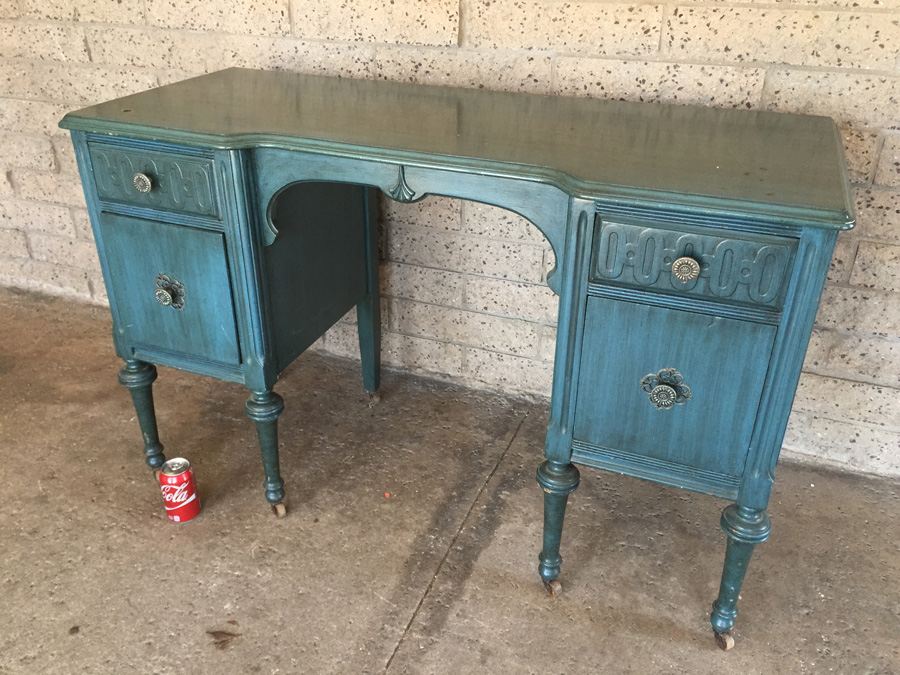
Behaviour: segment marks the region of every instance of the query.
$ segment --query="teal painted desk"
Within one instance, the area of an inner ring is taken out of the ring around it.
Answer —
[[[721,647],[730,648],[738,595],[753,548],[770,536],[767,503],[796,385],[838,231],[852,227],[853,219],[839,136],[829,118],[487,92],[230,69],[67,114],[60,126],[71,129],[109,297],[117,352],[126,361],[119,378],[134,397],[149,467],[163,463],[151,389],[157,363],[245,384],[251,392],[245,409],[257,428],[264,466],[266,497],[280,516],[285,512],[276,427],[284,402],[272,389],[280,373],[348,310],[357,309],[364,388],[378,390],[380,333],[376,220],[377,193],[404,203],[442,194],[493,204],[524,215],[545,235],[558,261],[547,282],[559,296],[558,335],[545,457],[536,474],[546,503],[539,573],[551,594],[559,592],[560,542],[567,497],[579,484],[578,463],[728,499],[721,521],[727,540],[723,577],[710,620]]]

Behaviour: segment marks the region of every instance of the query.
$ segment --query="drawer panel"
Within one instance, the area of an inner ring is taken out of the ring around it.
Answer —
[[[124,332],[125,340],[133,347],[147,347],[231,365],[240,365],[240,356],[229,273],[226,260],[224,235],[218,232],[104,213],[100,217],[101,241],[110,277],[109,290],[119,324],[116,329]]]
[[[638,464],[675,467],[674,474],[690,475],[692,471],[705,476],[737,477],[742,473],[776,330],[773,326],[603,298],[588,298],[583,351],[577,387],[574,437],[577,442],[609,450],[618,457],[635,457]]]
[[[126,148],[100,143],[89,143],[89,152],[98,193],[101,200],[151,208],[205,216],[218,217],[219,211],[214,179],[213,161],[207,158],[137,149]],[[144,175],[150,181],[141,186],[149,191],[142,191],[134,184],[137,175]]]
[[[705,298],[724,302],[757,305],[777,309],[782,306],[796,247],[795,239],[757,235],[744,236],[731,233],[716,233],[670,229],[636,223],[603,221],[597,216],[590,276],[596,282]],[[699,266],[699,276],[690,279],[692,260]],[[673,263],[680,260],[686,264],[673,271]],[[688,278],[680,281],[677,272]]]

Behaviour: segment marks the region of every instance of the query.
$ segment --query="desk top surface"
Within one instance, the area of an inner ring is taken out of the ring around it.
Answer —
[[[554,183],[571,194],[682,201],[712,208],[727,207],[812,220],[821,227],[845,228],[853,221],[840,138],[831,118],[748,110],[734,110],[524,94],[313,76],[287,72],[228,69],[79,110],[64,117],[61,127],[218,148],[276,146],[504,174]]]

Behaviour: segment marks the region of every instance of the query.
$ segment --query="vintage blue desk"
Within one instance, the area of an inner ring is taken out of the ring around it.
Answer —
[[[245,384],[251,392],[245,409],[259,432],[267,500],[284,515],[284,488],[279,472],[276,425],[284,403],[273,390],[278,374],[348,310],[357,308],[364,387],[378,390],[380,326],[376,221],[377,192],[405,203],[440,194],[493,204],[519,213],[540,229],[556,254],[557,265],[547,282],[559,296],[558,335],[545,459],[536,472],[546,503],[539,573],[552,594],[560,589],[560,540],[567,497],[579,484],[578,463],[730,499],[720,521],[728,541],[721,587],[710,618],[721,647],[730,648],[738,596],[753,547],[769,538],[768,502],[777,460],[818,303],[838,231],[852,227],[853,217],[840,141],[832,120],[820,117],[514,94],[231,69],[72,112],[60,124],[72,133],[109,297],[117,352],[126,362],[119,379],[132,393],[151,469],[163,463],[151,390],[158,363]]]

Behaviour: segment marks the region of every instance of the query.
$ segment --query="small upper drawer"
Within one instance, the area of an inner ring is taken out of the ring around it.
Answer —
[[[596,220],[590,277],[592,281],[696,296],[729,302],[746,303],[781,308],[796,247],[796,239],[751,234],[747,235],[728,232],[705,233],[684,229],[669,229],[619,221],[602,221],[599,215]]]
[[[218,217],[219,212],[214,179],[213,163],[211,159],[200,157],[140,149],[133,149],[100,143],[89,143],[89,152],[98,193],[101,200],[205,216]]]

